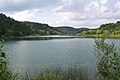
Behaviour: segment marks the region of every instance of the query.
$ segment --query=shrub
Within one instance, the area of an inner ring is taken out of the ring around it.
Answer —
[[[0,43],[0,80],[16,80],[18,78],[17,73],[13,73],[8,67],[8,61],[6,57],[6,55],[3,51],[2,49],[3,47],[3,43],[2,45],[3,40],[1,40]]]
[[[118,51],[113,43],[111,44],[106,43],[105,40],[106,39],[95,39],[95,46],[94,53],[96,56],[98,60],[97,64],[98,76],[99,80],[120,80],[120,52],[119,54],[120,51]]]

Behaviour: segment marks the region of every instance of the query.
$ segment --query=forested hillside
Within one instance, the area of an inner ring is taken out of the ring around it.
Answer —
[[[100,27],[96,29],[80,28],[75,28],[67,26],[56,27],[52,27],[47,24],[45,24],[33,22],[26,21],[24,22],[17,21],[12,18],[8,17],[4,14],[0,13],[0,36],[11,37],[20,36],[35,35],[79,35],[85,37],[101,37],[105,36],[110,37],[120,38],[120,21],[118,21],[115,23],[104,24],[100,26]]]
[[[38,23],[32,22],[23,22],[17,21],[11,18],[6,16],[6,15],[1,13],[0,16],[0,35],[8,37],[16,36],[20,36],[33,35],[48,35],[63,34],[54,28],[49,26],[50,25]]]
[[[0,36],[11,37],[20,36],[35,35],[73,35],[77,34],[77,33],[88,29],[86,28],[81,28],[77,29],[72,27],[63,26],[59,27],[52,27],[47,24],[45,24],[33,22],[26,21],[24,22],[17,21],[12,18],[8,17],[4,14],[0,13]]]
[[[61,27],[57,27],[56,29],[61,32],[65,34],[72,35],[76,35],[76,34],[81,32],[84,31],[88,30],[88,28],[75,28],[67,26],[59,26]]]
[[[32,30],[30,26],[24,25],[22,22],[16,21],[13,19],[9,17],[8,17],[5,15],[1,13],[0,16],[0,35],[9,36],[17,36],[30,35],[32,34]]]
[[[23,22],[26,26],[30,26],[32,28],[32,32],[36,35],[36,34],[41,35],[57,35],[60,34],[58,35],[62,34],[64,33],[62,33],[53,27],[52,27],[47,24],[38,23],[34,22],[29,22],[25,21],[27,22]]]
[[[103,37],[104,36],[112,38],[120,38],[120,21],[115,22],[117,23],[110,23],[101,25],[98,29],[93,29],[86,31],[84,31],[81,33],[78,34],[85,37]]]

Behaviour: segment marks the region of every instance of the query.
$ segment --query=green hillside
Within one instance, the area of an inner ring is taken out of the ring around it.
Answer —
[[[58,35],[62,34],[62,33],[53,27],[52,27],[47,24],[38,23],[34,22],[29,22],[25,21],[27,22],[23,22],[24,24],[31,27],[33,31],[34,34],[37,35],[35,34],[42,35],[57,35],[60,34]]]
[[[80,36],[87,37],[103,37],[104,36],[110,38],[120,38],[120,21],[115,22],[117,23],[110,23],[101,25],[98,29],[93,29],[86,31],[81,32],[83,33],[79,33]]]
[[[9,36],[7,37],[12,36],[17,36],[30,35],[32,34],[32,30],[31,27],[28,26],[23,24],[22,22],[16,21],[13,19],[9,17],[8,17],[5,15],[1,13],[0,16],[0,35]]]
[[[57,27],[52,27],[47,24],[38,23],[34,22],[30,22],[28,21],[22,22],[15,20],[12,18],[8,17],[4,14],[0,13],[0,36],[9,37],[21,36],[36,35],[73,35],[77,34],[77,33],[88,29],[86,28],[81,28],[77,29],[72,27],[65,26]]]
[[[0,36],[10,37],[19,36],[34,35],[53,35],[62,34],[62,33],[54,28],[49,26],[48,24],[44,24],[32,22],[23,22],[17,21],[11,18],[6,16],[6,15],[1,13],[0,16]]]
[[[4,14],[0,13],[0,36],[9,37],[21,36],[36,35],[79,35],[85,37],[102,37],[104,36],[112,38],[120,38],[120,21],[118,21],[115,23],[104,24],[100,26],[100,27],[96,29],[80,28],[75,28],[67,26],[56,27],[52,27],[47,24],[38,23],[34,22],[30,22],[28,21],[22,22],[15,20],[12,18],[8,17]]]
[[[57,27],[56,29],[61,32],[68,35],[75,35],[80,32],[88,30],[88,28],[75,28],[67,26],[59,26],[61,27]]]

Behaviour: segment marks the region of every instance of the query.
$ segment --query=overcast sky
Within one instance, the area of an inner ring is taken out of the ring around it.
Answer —
[[[52,26],[61,26],[65,25],[65,26],[82,27],[94,28],[98,27],[102,24],[106,23],[115,22],[119,20],[120,20],[120,0],[0,0],[0,12],[1,12],[17,20],[24,21],[30,21],[35,22],[46,23]]]

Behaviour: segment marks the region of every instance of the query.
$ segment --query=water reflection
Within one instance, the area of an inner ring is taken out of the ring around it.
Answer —
[[[51,36],[30,36],[18,37],[12,38],[9,40],[45,40],[58,39],[67,39],[76,38],[80,38],[80,36],[64,36],[60,35],[62,36],[58,35],[53,35]]]

